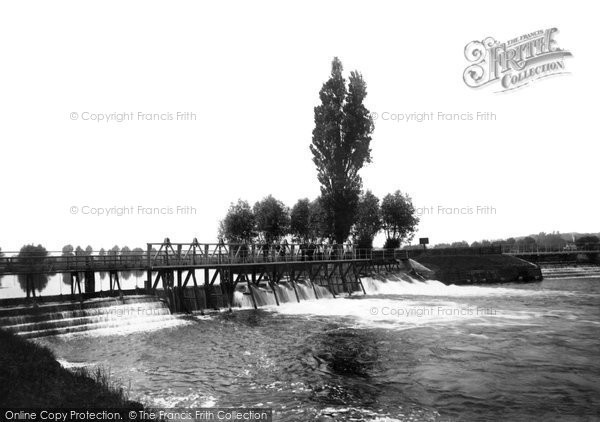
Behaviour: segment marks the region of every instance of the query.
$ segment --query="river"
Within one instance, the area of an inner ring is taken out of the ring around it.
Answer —
[[[130,389],[130,397],[158,407],[245,406],[272,408],[277,421],[377,420],[381,421],[412,420],[600,420],[600,278],[584,278],[554,279],[536,283],[493,286],[447,286],[435,281],[421,282],[364,280],[369,295],[288,303],[256,310],[245,309],[192,318],[177,327],[123,334],[117,331],[103,335],[68,335],[35,340],[51,348],[59,359],[71,365],[100,365],[110,370],[111,376]]]

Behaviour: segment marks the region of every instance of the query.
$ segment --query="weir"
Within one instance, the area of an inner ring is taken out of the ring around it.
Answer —
[[[233,308],[237,292],[245,293],[254,308],[268,304],[278,305],[282,302],[312,300],[343,295],[366,294],[361,278],[369,274],[396,269],[412,270],[406,252],[390,250],[357,249],[353,245],[297,244],[248,244],[200,243],[195,239],[190,243],[172,243],[168,238],[160,243],[148,243],[145,252],[124,254],[64,254],[52,253],[43,257],[3,256],[0,260],[0,275],[12,274],[26,279],[26,298],[0,300],[0,306],[24,304],[33,299],[38,302],[48,301],[37,296],[34,280],[37,275],[67,274],[70,280],[70,294],[53,297],[54,301],[79,301],[82,305],[85,300],[103,296],[151,295],[162,299],[172,313],[201,313],[209,309]],[[145,273],[144,288],[133,291],[122,289],[119,275],[124,272]],[[96,278],[99,273],[108,274],[109,290],[101,293],[96,290]]]
[[[143,295],[132,295],[121,298],[100,298],[90,299],[84,302],[74,301],[65,301],[59,302],[49,301],[33,307],[20,305],[0,308],[0,327],[24,337],[29,338],[78,333],[95,330],[109,330],[113,333],[171,327],[179,324],[183,321],[172,314],[166,304],[155,296]]]

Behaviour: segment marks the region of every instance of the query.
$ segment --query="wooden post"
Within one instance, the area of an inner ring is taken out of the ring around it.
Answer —
[[[79,299],[81,304],[83,303],[83,298],[81,288],[79,272],[76,272],[75,274],[75,278],[77,285],[79,295]]]
[[[204,315],[203,308],[200,303],[197,290],[199,289],[196,278],[194,269],[192,269],[191,272],[192,277],[194,285],[193,289],[194,293],[194,296],[197,308],[199,308],[201,315]]]
[[[225,287],[225,294],[229,312],[232,312],[231,300],[230,299],[230,281],[229,279],[233,277],[230,268],[229,268],[225,271],[226,273],[225,277],[223,277],[223,270],[220,271],[221,276],[220,278],[220,282],[222,283],[226,283],[221,287]],[[231,292],[232,295],[234,293],[232,292]],[[231,280],[232,284],[233,280]]]
[[[330,290],[334,298],[338,297],[337,296],[335,291],[335,287],[333,285],[331,279],[331,275],[332,277],[333,273],[330,274],[327,267],[325,269],[325,273],[329,287]]]
[[[355,278],[360,286],[362,290],[364,295],[366,295],[366,292],[361,279],[360,276],[360,271],[356,269],[356,268],[353,264],[353,272],[355,276]]]
[[[276,301],[277,306],[280,306],[280,304],[276,290],[275,284],[271,281],[269,280],[268,282],[271,288],[274,295],[274,297]]]
[[[308,281],[311,285],[313,289],[315,297],[315,299],[319,299],[317,291],[315,286],[312,280],[308,279]]]
[[[280,306],[280,304],[276,290],[273,280],[268,280],[268,283],[271,289],[273,294],[276,301],[277,306]],[[254,268],[252,271],[252,277],[253,283],[256,283],[256,271]]]
[[[298,304],[300,301],[296,286],[294,278],[294,274],[295,272],[292,268],[290,275],[290,283],[291,283],[294,290],[297,300]]]
[[[257,309],[257,305],[253,290],[252,289],[252,284],[248,278],[246,276],[247,282],[247,286],[250,292],[254,308],[255,309]]]
[[[347,282],[347,278],[346,277],[351,267],[350,266],[352,264],[348,264],[349,266],[346,271],[343,270],[343,264],[340,263],[338,267],[342,283],[346,290],[349,296],[351,296],[352,292],[352,288],[351,284],[350,287]]]
[[[151,261],[152,247],[150,243],[148,243],[147,246],[147,256],[146,260],[147,274],[147,278],[145,284],[146,293],[149,295],[152,289],[152,273],[151,268],[152,266]]]
[[[351,296],[351,289],[346,281],[346,278],[342,272],[340,270],[340,278],[343,286],[348,294],[348,296]]]
[[[177,308],[180,313],[185,307],[185,298],[183,290],[182,274],[182,270],[178,268],[177,273],[177,291],[174,290],[177,302]],[[178,245],[178,253],[180,256],[181,249],[181,245]],[[181,259],[179,255],[178,260]]]
[[[169,287],[169,291],[174,309],[172,310],[176,312],[178,312],[179,311],[176,294],[175,293],[175,276],[174,271],[171,270],[166,272],[167,279],[167,283]]]
[[[117,287],[119,291],[120,292],[121,292],[121,288],[120,284],[119,275],[118,271],[115,271],[114,274],[114,282]]]
[[[85,292],[87,293],[91,293],[95,292],[95,274],[93,270],[89,270],[84,273],[85,285]]]
[[[76,272],[75,274],[75,278],[77,286],[77,289],[80,296],[82,294],[80,280],[79,272]]]

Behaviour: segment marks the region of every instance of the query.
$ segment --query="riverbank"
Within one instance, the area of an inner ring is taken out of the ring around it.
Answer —
[[[543,276],[539,266],[519,258],[507,255],[487,253],[483,254],[447,254],[441,253],[437,250],[431,250],[417,256],[413,259],[433,272],[433,278],[447,284],[465,284],[521,282],[542,280]]]
[[[21,338],[0,328],[0,407],[57,408],[116,408],[143,409],[142,404],[129,400],[127,392],[120,386],[110,379],[110,375],[100,368],[92,372],[79,367],[73,371],[63,368],[49,349]]]

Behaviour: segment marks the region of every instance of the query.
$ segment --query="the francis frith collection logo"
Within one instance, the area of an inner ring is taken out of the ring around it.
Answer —
[[[497,92],[507,91],[522,87],[534,81],[551,76],[566,73],[564,59],[572,56],[569,51],[559,48],[555,39],[557,28],[551,28],[522,35],[505,42],[500,42],[491,37],[486,38],[481,41],[473,41],[467,44],[464,51],[465,57],[470,63],[463,73],[464,82],[471,88],[478,88],[490,85],[500,84],[500,88]]]

